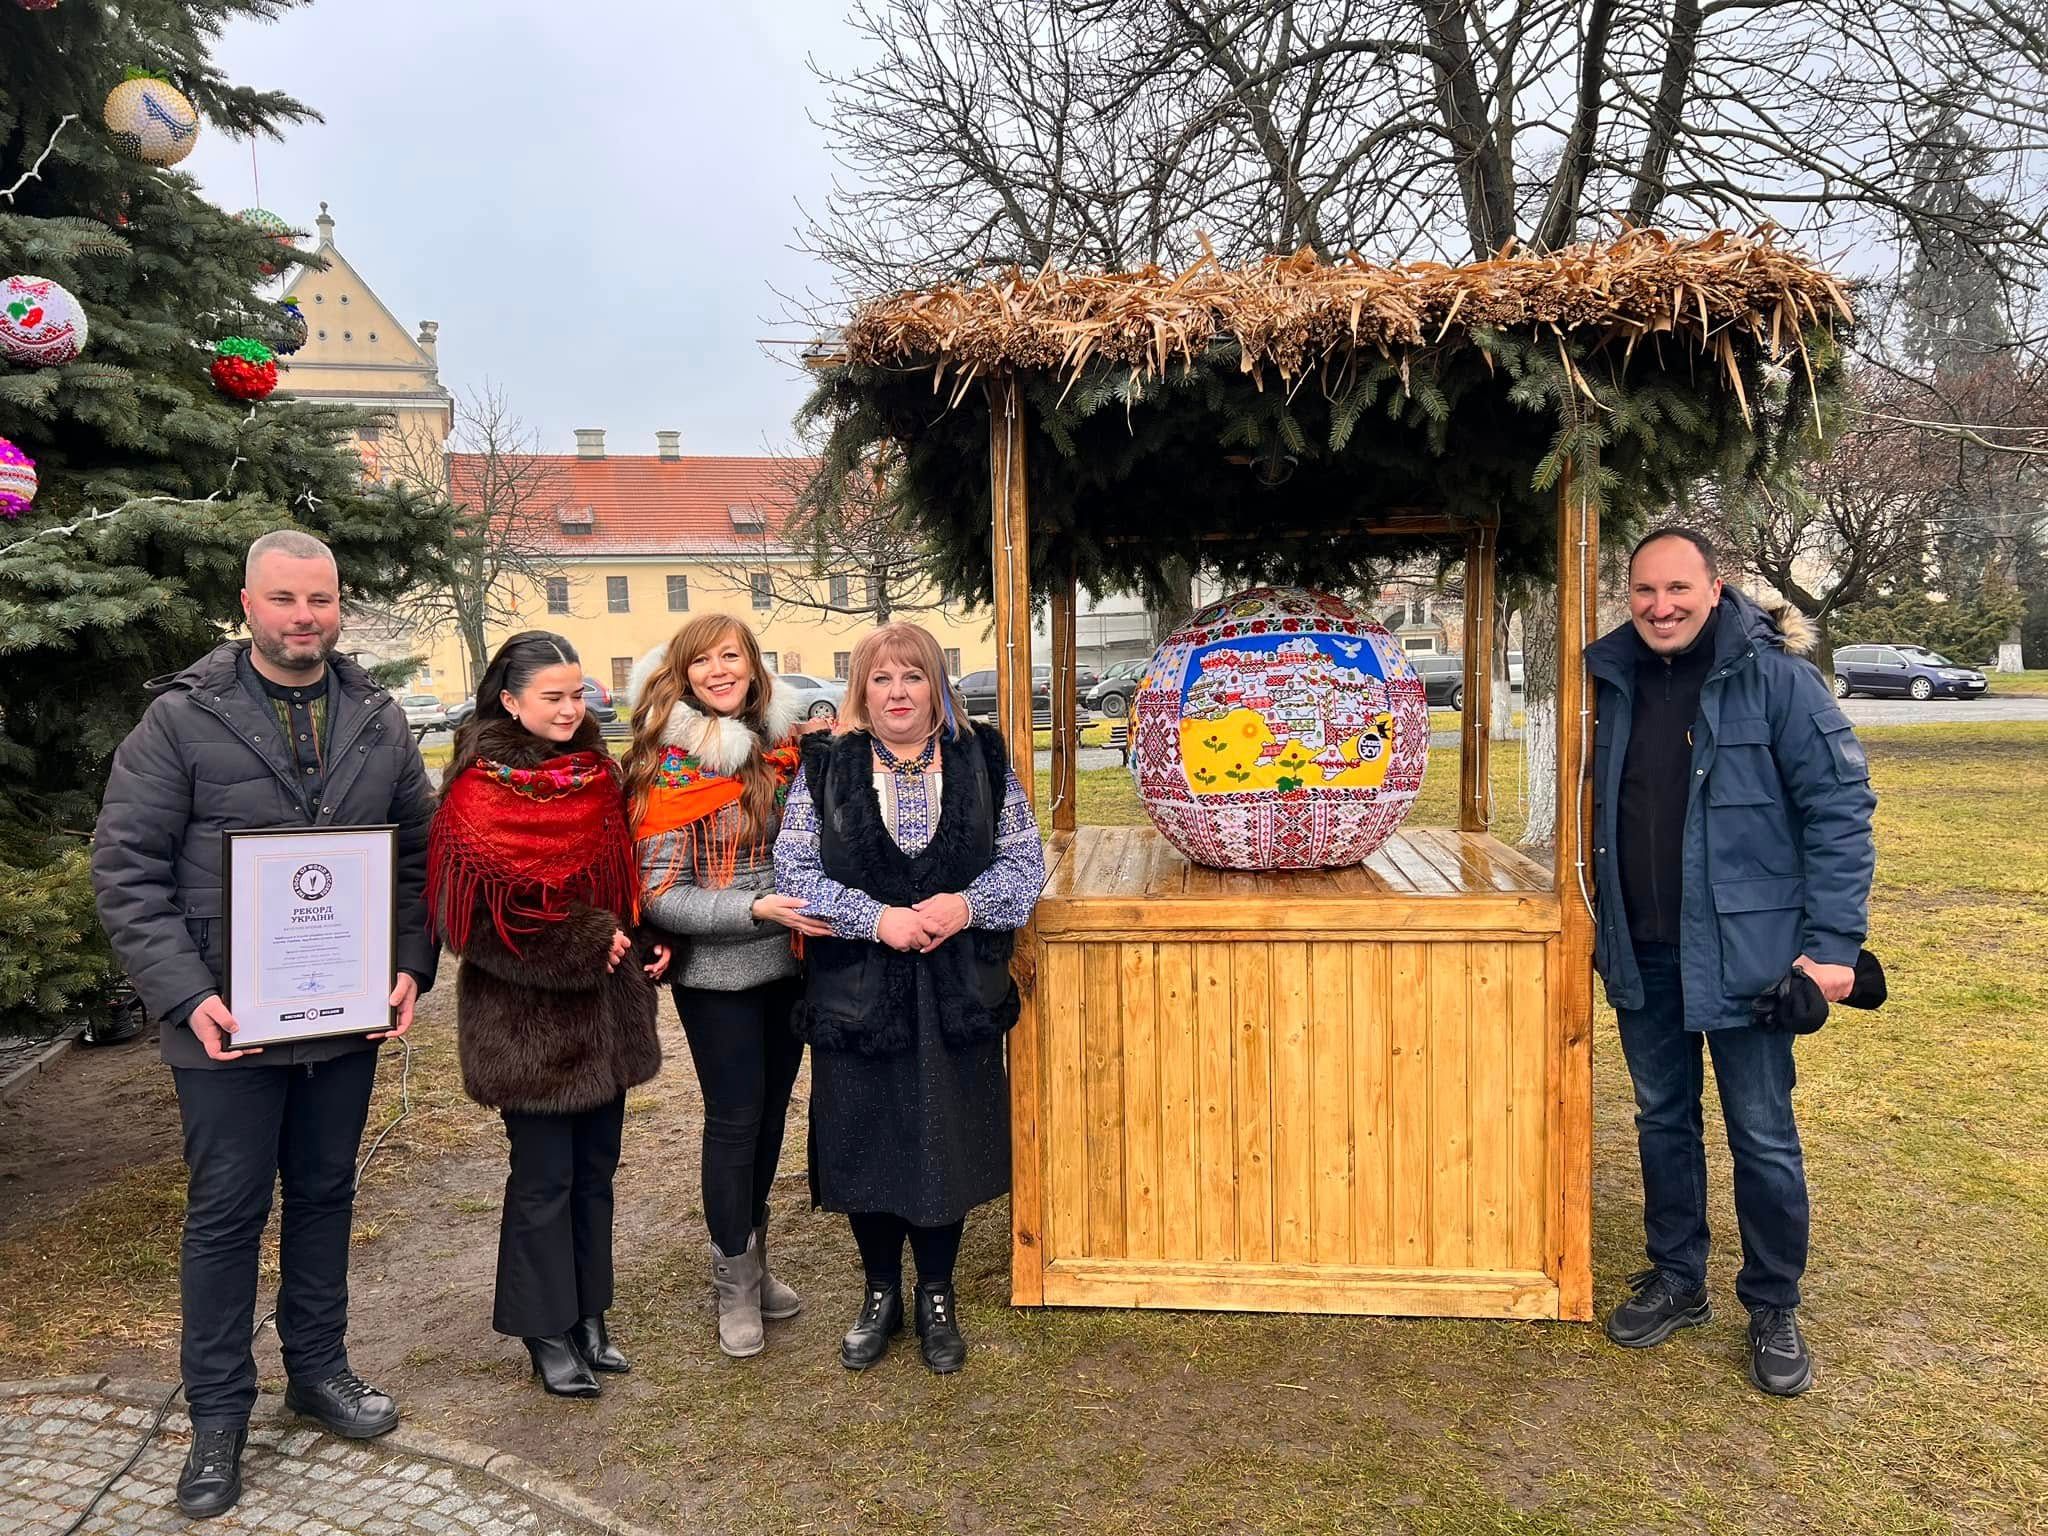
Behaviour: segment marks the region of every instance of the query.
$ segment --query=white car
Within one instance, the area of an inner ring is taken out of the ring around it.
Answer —
[[[842,681],[821,679],[807,674],[777,673],[776,678],[777,688],[790,690],[797,696],[804,716],[811,719],[835,719],[843,702],[846,684]]]
[[[437,697],[423,694],[402,695],[399,700],[409,727],[418,738],[430,732],[450,729],[450,724],[446,708]]]

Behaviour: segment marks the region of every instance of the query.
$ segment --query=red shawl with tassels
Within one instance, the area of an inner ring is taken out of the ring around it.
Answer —
[[[637,879],[617,765],[604,750],[583,750],[552,758],[534,768],[519,768],[479,757],[449,789],[434,820],[429,838],[427,899],[431,919],[458,951],[464,947],[478,900],[486,906],[501,937],[515,951],[514,933],[532,933],[565,917],[572,901],[612,912],[631,923],[637,915]]]

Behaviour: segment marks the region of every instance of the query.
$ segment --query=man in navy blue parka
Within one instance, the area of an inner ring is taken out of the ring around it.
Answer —
[[[1792,1100],[1794,1035],[1754,1027],[1751,1003],[1796,968],[1805,970],[1832,1004],[1849,995],[1864,934],[1875,858],[1871,827],[1875,804],[1863,749],[1819,672],[1804,656],[1811,630],[1789,606],[1769,609],[1719,581],[1712,546],[1691,531],[1667,527],[1648,534],[1630,557],[1630,620],[1586,649],[1586,664],[1598,691],[1593,781],[1596,920],[1594,964],[1606,984],[1635,1091],[1649,1263],[1605,1326],[1614,1343],[1645,1348],[1712,1316],[1705,1285],[1708,1238],[1702,1113],[1703,1051],[1711,1051],[1734,1167],[1734,1193],[1744,1257],[1736,1294],[1749,1312],[1750,1378],[1762,1391],[1791,1397],[1812,1385],[1813,1360],[1795,1317],[1808,1250],[1809,1204]]]

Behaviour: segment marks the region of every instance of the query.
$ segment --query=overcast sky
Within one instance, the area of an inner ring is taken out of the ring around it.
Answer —
[[[570,451],[575,427],[606,427],[613,452],[653,453],[656,429],[680,429],[685,453],[757,453],[786,446],[805,382],[786,360],[794,348],[761,348],[782,308],[773,291],[822,286],[826,276],[793,248],[798,201],[815,207],[829,188],[833,166],[807,113],[823,101],[805,58],[842,66],[859,58],[840,0],[783,0],[760,8],[701,0],[322,0],[274,25],[239,24],[226,35],[218,59],[237,84],[287,90],[326,119],[254,147],[262,204],[310,234],[322,199],[337,222],[336,244],[405,324],[439,320],[441,377],[453,391],[496,382],[549,450]],[[229,211],[257,203],[249,145],[209,128],[185,168]]]

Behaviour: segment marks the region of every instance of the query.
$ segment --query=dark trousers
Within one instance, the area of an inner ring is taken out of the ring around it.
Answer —
[[[739,991],[717,991],[676,986],[673,993],[701,1088],[705,1108],[701,1163],[703,1207],[712,1241],[729,1257],[745,1251],[752,1228],[766,1224],[770,1191],[780,1158],[792,1091],[804,1047],[791,1028],[791,1016],[803,990],[798,978],[787,978]]]
[[[374,1082],[377,1052],[367,1049],[302,1067],[249,1064],[218,1068],[174,1068],[188,1172],[188,1203],[181,1243],[181,1373],[194,1428],[236,1428],[246,1423],[258,1391],[252,1343],[260,1245],[276,1186],[281,1183],[280,1271],[275,1320],[286,1369],[292,1379],[318,1381],[346,1366],[347,1275],[357,1154]]]
[[[501,1218],[493,1322],[498,1333],[521,1338],[561,1336],[581,1318],[602,1315],[613,1303],[613,1178],[620,1157],[625,1100],[623,1095],[594,1109],[568,1115],[501,1110],[510,1148],[510,1165]]]
[[[917,1226],[890,1212],[858,1212],[847,1217],[863,1260],[864,1275],[871,1288],[900,1286],[903,1248],[907,1237],[917,1265],[919,1285],[950,1288],[964,1229],[964,1219],[936,1226]]]
[[[1704,1284],[1709,1243],[1702,1107],[1703,1047],[1711,1053],[1733,1166],[1734,1198],[1745,1261],[1737,1277],[1737,1297],[1748,1308],[1796,1308],[1809,1245],[1809,1202],[1792,1100],[1795,1079],[1792,1035],[1739,1027],[1700,1032],[1685,1031],[1677,947],[1643,943],[1635,950],[1645,989],[1645,1008],[1619,1011],[1619,1033],[1638,1104],[1636,1121],[1644,1190],[1647,1255],[1654,1265],[1696,1286]]]

